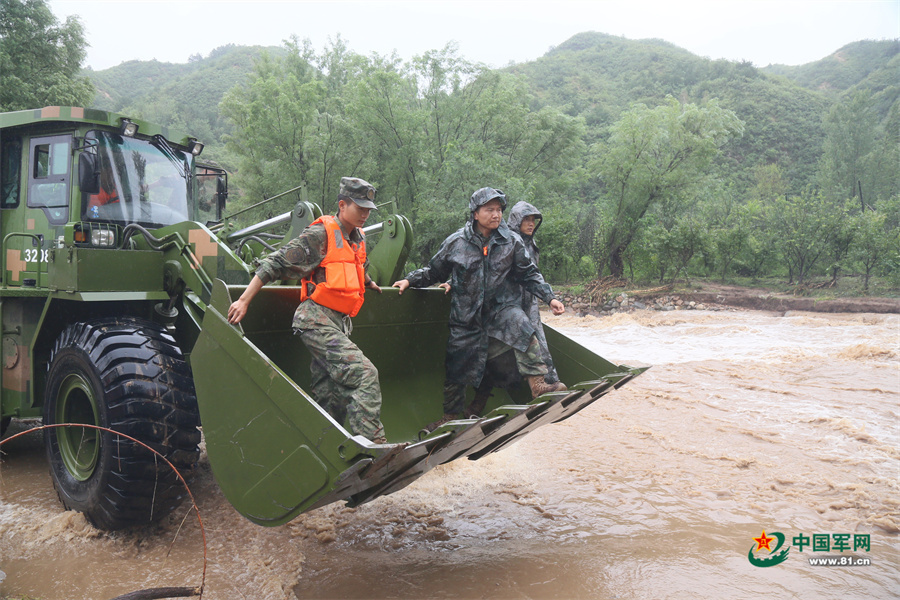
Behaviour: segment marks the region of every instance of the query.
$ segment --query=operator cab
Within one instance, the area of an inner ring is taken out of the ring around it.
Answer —
[[[136,224],[153,228],[176,224],[185,221],[214,221],[217,216],[217,202],[199,202],[194,206],[191,199],[195,169],[193,153],[173,148],[162,136],[157,135],[150,139],[139,139],[122,133],[102,130],[90,130],[85,137],[79,172],[81,195],[81,220],[85,222],[103,222],[123,225]],[[202,179],[207,172],[204,168],[197,178]]]

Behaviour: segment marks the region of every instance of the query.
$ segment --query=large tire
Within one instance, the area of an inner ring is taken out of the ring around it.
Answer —
[[[191,372],[174,339],[158,324],[131,318],[108,318],[69,325],[59,336],[50,355],[44,411],[44,424],[83,423],[109,428],[138,439],[166,457],[187,480],[199,459],[199,417]],[[173,470],[149,450],[127,439],[94,429],[69,427],[56,427],[44,429],[45,446],[54,486],[66,509],[81,511],[96,528],[111,530],[151,523],[170,513],[186,495],[184,487]]]

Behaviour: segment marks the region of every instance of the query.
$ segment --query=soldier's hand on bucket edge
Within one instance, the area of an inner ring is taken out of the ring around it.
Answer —
[[[562,315],[565,311],[565,307],[562,302],[557,299],[553,299],[549,304],[551,311],[554,315]]]
[[[248,307],[248,303],[239,298],[239,299],[233,302],[229,307],[227,316],[229,324],[237,324],[243,319],[246,314]]]

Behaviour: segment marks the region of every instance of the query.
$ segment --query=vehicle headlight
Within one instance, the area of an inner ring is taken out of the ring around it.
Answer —
[[[100,229],[94,228],[91,232],[91,245],[97,247],[115,247],[115,231],[108,229]]]

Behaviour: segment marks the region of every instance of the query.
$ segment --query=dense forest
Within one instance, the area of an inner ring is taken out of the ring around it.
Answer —
[[[443,239],[465,221],[468,196],[484,184],[504,189],[512,203],[523,199],[539,207],[545,216],[537,240],[542,250],[542,269],[551,281],[581,281],[609,274],[638,281],[666,282],[681,277],[779,277],[796,285],[815,279],[833,281],[847,273],[900,279],[900,41],[859,41],[809,65],[758,68],[749,63],[702,58],[662,40],[633,40],[597,33],[581,33],[534,61],[493,70],[467,60],[452,43],[406,62],[396,56],[358,55],[339,36],[320,51],[297,39],[269,48],[228,45],[183,64],[132,61],[104,71],[82,71],[97,89],[93,106],[186,128],[208,143],[203,158],[230,170],[234,210],[303,183],[308,198],[332,209],[340,175],[362,176],[379,187],[379,203],[394,200],[397,210],[412,218],[417,239],[412,262],[424,263]],[[285,197],[269,209],[271,214],[287,211],[293,200]]]

